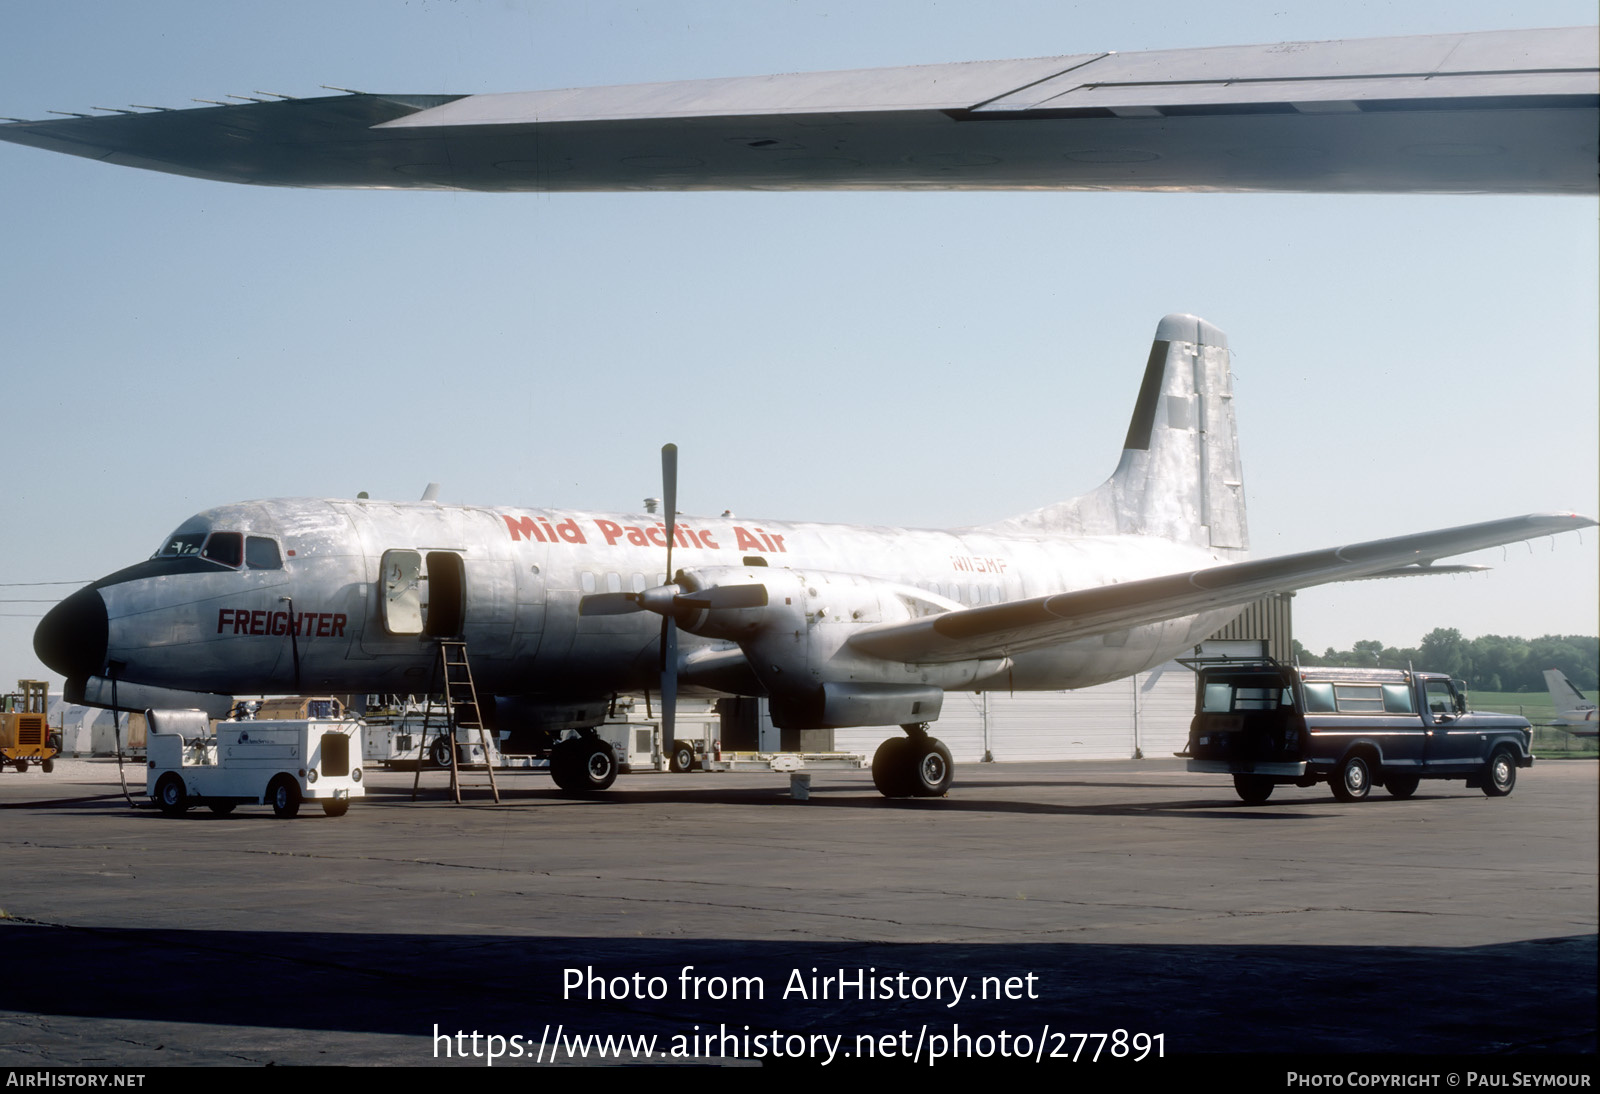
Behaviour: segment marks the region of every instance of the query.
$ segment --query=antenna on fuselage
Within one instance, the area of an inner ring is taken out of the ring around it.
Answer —
[[[427,484],[420,500],[424,502],[433,502],[437,500],[440,489],[440,484],[435,482],[431,482]]]

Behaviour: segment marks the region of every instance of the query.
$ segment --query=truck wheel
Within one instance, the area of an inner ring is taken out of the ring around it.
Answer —
[[[54,762],[53,758],[47,758],[41,762],[41,770],[47,774],[52,772],[54,768]]]
[[[16,759],[13,763],[14,770],[19,773],[26,773],[28,766],[26,759]]]
[[[1506,796],[1510,794],[1515,786],[1517,770],[1515,757],[1509,749],[1501,748],[1494,752],[1489,762],[1482,788],[1485,795],[1492,797]]]
[[[681,773],[692,771],[694,764],[694,750],[692,744],[685,742],[674,742],[671,750],[669,766],[672,772]]]
[[[237,803],[230,801],[217,802],[209,803],[208,807],[212,813],[218,816],[229,816],[234,810]]]
[[[1385,778],[1385,789],[1393,798],[1404,799],[1411,797],[1419,787],[1420,777],[1415,775],[1390,775]]]
[[[159,809],[164,815],[175,816],[183,814],[188,809],[188,796],[181,778],[169,772],[159,780],[156,789],[155,798]]]
[[[322,801],[322,808],[325,815],[331,817],[337,817],[345,815],[349,808],[349,799],[327,799]]]
[[[910,774],[914,795],[921,797],[941,797],[946,794],[951,784],[953,773],[953,759],[947,746],[937,739],[930,737],[920,741],[911,741],[912,746],[909,758],[911,762]]]
[[[297,782],[286,776],[280,776],[269,789],[269,801],[276,816],[283,819],[294,818],[298,814],[301,802],[301,795]]]
[[[1346,758],[1340,766],[1332,782],[1332,790],[1335,797],[1342,802],[1355,802],[1365,799],[1371,791],[1371,773],[1366,759],[1359,755],[1353,755]]]
[[[1239,797],[1248,804],[1263,804],[1272,796],[1275,785],[1272,779],[1266,776],[1243,774],[1235,774],[1233,778],[1234,787]]]
[[[907,737],[894,737],[886,740],[876,750],[872,763],[872,774],[875,787],[884,797],[893,798],[912,796],[914,788],[910,778],[915,774],[911,769],[911,754],[912,742]]]

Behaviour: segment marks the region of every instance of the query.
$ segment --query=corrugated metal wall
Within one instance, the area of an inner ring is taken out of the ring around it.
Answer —
[[[1073,691],[946,695],[943,712],[931,731],[950,748],[954,759],[961,763],[982,762],[988,754],[995,762],[1114,759],[1169,757],[1185,746],[1194,707],[1194,674],[1175,660],[1131,678]],[[1229,655],[1258,652],[1264,642],[1269,655],[1288,662],[1292,648],[1292,593],[1256,602],[1209,640]],[[901,733],[897,726],[835,729],[835,749],[872,754],[883,740]]]
[[[971,694],[948,693],[943,710],[931,731],[950,748],[956,762],[982,762],[987,751],[995,762],[1113,759],[1169,755],[1184,745],[1194,702],[1193,674],[1184,666],[1172,662],[1134,677],[1076,691]],[[836,729],[835,748],[870,755],[884,739],[902,733],[896,726]]]

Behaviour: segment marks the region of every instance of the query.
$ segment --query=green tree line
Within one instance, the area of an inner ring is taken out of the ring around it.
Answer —
[[[1418,646],[1405,648],[1387,647],[1377,640],[1356,641],[1351,649],[1342,651],[1329,647],[1320,656],[1311,653],[1296,639],[1294,651],[1301,665],[1402,668],[1448,673],[1466,681],[1472,688],[1497,692],[1544,692],[1543,670],[1560,669],[1579,689],[1590,690],[1600,687],[1600,637],[1547,635],[1534,639],[1489,635],[1467,640],[1454,628],[1437,628],[1424,637]]]

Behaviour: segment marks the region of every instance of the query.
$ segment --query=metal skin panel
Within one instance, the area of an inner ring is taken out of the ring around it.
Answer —
[[[1242,561],[1245,532],[1224,335],[1195,316],[1167,316],[1158,327],[1121,460],[1110,481],[1091,494],[990,526],[944,531],[682,516],[675,519],[672,584],[665,584],[667,530],[653,515],[328,499],[280,499],[225,506],[195,515],[162,543],[168,553],[127,568],[71,595],[42,619],[34,639],[41,660],[104,703],[111,672],[121,685],[201,694],[188,707],[235,693],[426,692],[437,667],[437,635],[427,634],[429,597],[461,595],[440,613],[467,643],[478,687],[523,712],[599,710],[606,696],[659,688],[663,612],[678,621],[678,675],[685,685],[770,696],[791,728],[849,724],[840,718],[881,717],[894,697],[956,690],[1022,692],[1086,687],[1142,672],[1197,644],[1257,597],[1595,523],[1573,515],[1526,517],[1258,561]],[[437,589],[420,595],[424,633],[391,634],[381,610],[386,552],[410,552],[441,565]],[[216,533],[272,538],[282,564],[253,569],[210,561],[199,537]]]
[[[469,96],[362,94],[0,124],[0,139],[117,164],[223,181],[279,186],[510,191],[757,189],[1085,189],[1318,192],[1596,193],[1595,134],[1600,127],[1600,47],[1593,27],[1104,54]]]

